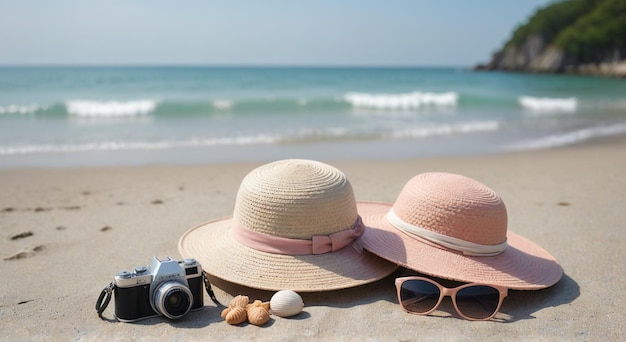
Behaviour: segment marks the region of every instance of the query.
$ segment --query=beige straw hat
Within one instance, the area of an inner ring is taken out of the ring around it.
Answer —
[[[358,213],[352,187],[343,173],[337,169],[324,163],[308,160],[290,159],[266,164],[251,171],[242,181],[237,196],[233,216],[204,223],[187,231],[179,240],[179,251],[183,257],[197,259],[207,273],[230,282],[253,288],[273,291],[287,289],[303,292],[323,291],[347,288],[372,282],[391,274],[398,266],[360,249],[354,242],[362,236],[365,228]]]
[[[556,283],[562,276],[562,269],[553,256],[536,244],[511,231],[507,231],[507,211],[502,199],[491,189],[479,182],[464,176],[446,173],[422,173],[409,180],[393,204],[368,202],[358,202],[359,210],[363,215],[363,220],[368,227],[360,241],[365,249],[381,257],[410,269],[432,276],[464,282],[473,282],[499,285],[518,290],[534,290],[548,287]]]

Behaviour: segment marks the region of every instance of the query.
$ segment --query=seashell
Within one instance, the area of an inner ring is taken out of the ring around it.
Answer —
[[[230,301],[229,306],[231,308],[236,307],[240,307],[245,309],[249,302],[249,297],[247,296],[239,295],[235,297]]]
[[[222,316],[225,319],[228,324],[235,325],[242,323],[247,320],[247,313],[245,309],[243,307],[235,306],[235,307],[223,309]]]
[[[275,293],[270,300],[270,312],[275,315],[282,317],[287,317],[295,315],[301,312],[304,306],[301,296],[297,293],[291,290],[283,290]]]
[[[268,302],[261,302],[260,300],[256,300],[252,303],[247,305],[246,308],[248,309],[252,307],[262,307],[266,310],[269,311],[270,309],[270,303]]]
[[[255,325],[260,326],[268,322],[270,318],[269,311],[265,309],[262,305],[259,306],[249,305],[247,311],[247,317],[249,322]]]

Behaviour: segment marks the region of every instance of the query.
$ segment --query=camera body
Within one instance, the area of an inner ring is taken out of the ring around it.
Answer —
[[[147,267],[136,267],[134,272],[123,271],[118,273],[114,279],[115,315],[118,320],[124,322],[132,322],[151,317],[162,315],[172,319],[181,318],[191,310],[204,307],[203,292],[203,274],[201,266],[195,259],[185,259],[181,263],[169,257],[163,260],[153,257]]]

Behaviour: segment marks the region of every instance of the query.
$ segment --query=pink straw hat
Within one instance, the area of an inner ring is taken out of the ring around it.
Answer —
[[[464,282],[476,282],[503,286],[517,290],[534,290],[548,287],[556,283],[562,276],[562,269],[553,256],[539,246],[517,234],[507,230],[507,211],[502,199],[492,190],[478,181],[459,175],[444,173],[422,173],[409,180],[393,204],[369,202],[359,202],[358,207],[368,228],[360,240],[365,249],[381,257],[410,269],[432,276]]]
[[[359,215],[351,185],[343,173],[334,167],[316,161],[292,159],[269,163],[252,170],[242,181],[238,192],[233,216],[204,223],[189,230],[180,238],[178,247],[182,257],[198,259],[207,273],[230,282],[253,288],[273,291],[287,289],[303,292],[323,291],[348,288],[376,281],[392,273],[398,266],[352,245],[366,230]]]

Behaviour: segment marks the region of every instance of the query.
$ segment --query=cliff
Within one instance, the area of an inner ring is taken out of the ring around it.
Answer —
[[[517,28],[510,40],[499,51],[494,54],[488,63],[476,66],[476,70],[499,70],[521,72],[548,73],[567,73],[586,74],[617,77],[626,77],[626,0],[570,0],[551,4],[539,10],[523,25]]]

